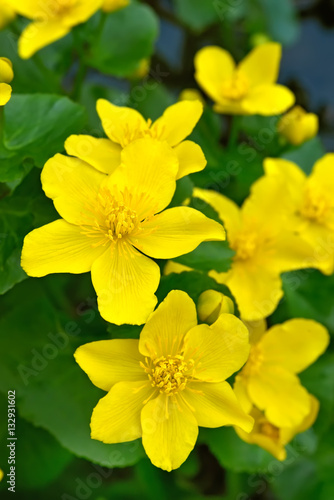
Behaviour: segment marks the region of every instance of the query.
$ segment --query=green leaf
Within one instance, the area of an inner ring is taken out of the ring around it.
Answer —
[[[256,445],[251,445],[241,440],[232,427],[222,427],[217,429],[201,429],[200,437],[201,441],[207,443],[211,451],[216,457],[222,467],[239,472],[245,472],[252,473],[266,469],[271,462],[277,462],[269,453]]]
[[[46,161],[56,153],[63,151],[65,141],[68,136],[81,130],[85,120],[85,111],[80,105],[71,101],[66,97],[61,97],[54,95],[35,94],[31,95],[14,95],[4,109],[4,120],[3,143],[0,147],[0,181],[7,182],[23,177],[27,171],[23,162],[29,159],[39,167],[43,166]]]
[[[2,316],[0,323],[0,391],[6,393],[10,388],[17,391],[17,403],[21,416],[33,424],[49,431],[63,447],[78,456],[107,467],[123,467],[134,463],[145,455],[140,440],[122,444],[108,445],[91,439],[89,424],[92,412],[98,401],[105,393],[94,386],[75,361],[73,355],[75,348],[83,342],[81,338],[77,338],[66,334],[59,324],[58,313],[48,298],[48,290],[44,288],[48,280],[42,279],[31,282],[25,282],[19,285],[23,294],[25,289],[25,299]],[[15,351],[11,348],[15,344]]]
[[[136,70],[141,59],[148,58],[153,54],[154,44],[158,34],[158,21],[156,15],[149,6],[135,3],[131,3],[128,7],[108,15],[101,32],[97,34],[91,47],[91,51],[86,61],[92,66],[105,73],[117,76],[127,76]]]
[[[306,174],[310,174],[312,170],[314,163],[324,155],[325,151],[320,139],[316,137],[304,143],[300,147],[292,148],[283,154],[281,157],[296,163]]]
[[[217,8],[217,2],[211,2],[200,0],[174,0],[174,3],[177,15],[181,21],[195,31],[202,31],[209,26],[220,21]]]
[[[219,242],[208,241],[202,243],[194,250],[190,253],[174,259],[173,260],[191,268],[202,271],[207,272],[211,270],[215,270],[219,272],[227,272],[231,266],[231,262],[235,252],[230,249],[227,241]]]
[[[283,283],[284,297],[272,317],[273,323],[279,323],[291,317],[299,317],[313,319],[325,325],[333,336],[334,332],[334,304],[332,299],[334,292],[334,275],[330,276],[326,276],[314,269],[306,269],[298,271],[282,274],[282,279]]]

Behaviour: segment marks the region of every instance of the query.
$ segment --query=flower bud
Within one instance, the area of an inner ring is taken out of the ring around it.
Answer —
[[[214,323],[222,313],[227,313],[234,314],[234,305],[232,300],[227,296],[217,291],[213,290],[205,290],[200,296],[198,300],[197,310],[200,321],[210,324]]]
[[[312,138],[317,134],[319,126],[318,120],[318,116],[312,113],[307,113],[301,106],[295,106],[278,121],[278,131],[287,141],[293,145],[297,146]]]
[[[196,89],[191,88],[187,88],[183,90],[182,90],[179,96],[179,101],[188,100],[190,101],[199,100],[204,106],[205,102],[205,101],[201,93]]]

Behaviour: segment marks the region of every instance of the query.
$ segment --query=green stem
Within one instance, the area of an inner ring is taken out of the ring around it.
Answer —
[[[231,150],[236,146],[238,141],[240,124],[240,120],[239,116],[235,115],[233,116],[232,116],[229,134],[228,147],[229,150]]]

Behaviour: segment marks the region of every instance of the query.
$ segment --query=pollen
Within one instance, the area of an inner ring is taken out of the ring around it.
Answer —
[[[173,395],[180,391],[184,390],[188,381],[191,376],[194,365],[193,360],[185,361],[183,355],[170,356],[163,356],[154,360],[153,361],[150,366],[141,365],[145,370],[151,382],[152,387],[157,388],[162,393],[169,395]]]
[[[302,216],[314,222],[324,223],[329,214],[331,210],[331,205],[330,201],[321,190],[316,188],[312,186],[308,186],[305,191],[304,194],[303,204],[300,213]]]
[[[248,80],[240,71],[236,71],[231,79],[227,80],[223,82],[221,91],[223,97],[230,100],[235,101],[241,100],[248,92],[249,88],[249,84]]]

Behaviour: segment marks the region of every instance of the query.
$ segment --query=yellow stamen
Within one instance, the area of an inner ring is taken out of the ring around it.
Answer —
[[[230,100],[235,101],[241,100],[248,93],[249,87],[249,81],[240,71],[236,71],[231,79],[223,82],[221,91],[223,97]]]

